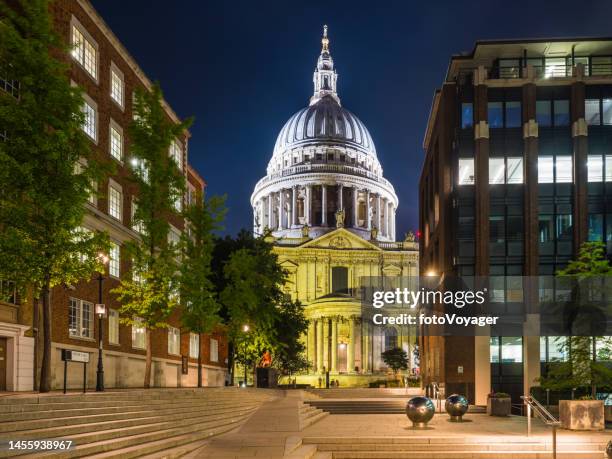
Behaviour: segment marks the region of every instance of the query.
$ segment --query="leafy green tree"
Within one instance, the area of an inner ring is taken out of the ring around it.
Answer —
[[[550,365],[548,375],[539,379],[543,387],[556,390],[590,386],[593,398],[596,396],[597,386],[608,385],[612,379],[612,370],[602,361],[610,359],[610,351],[612,344],[610,337],[596,336],[573,335],[574,331],[581,332],[580,315],[590,317],[588,328],[593,331],[594,321],[602,313],[593,302],[601,298],[605,303],[610,297],[610,283],[606,278],[612,276],[612,267],[605,256],[605,245],[601,242],[586,242],[581,246],[577,259],[569,262],[566,268],[558,271],[556,276],[571,279],[575,286],[572,293],[572,298],[566,305],[564,315],[568,317],[568,331],[571,335],[560,347],[568,357],[567,362],[556,362]],[[597,341],[605,344],[601,349],[597,349]]]
[[[119,287],[114,290],[122,304],[120,311],[122,324],[144,326],[146,345],[146,362],[144,380],[144,388],[150,388],[150,382],[152,357],[151,350],[151,330],[167,327],[166,320],[179,304],[179,246],[169,240],[170,227],[168,219],[173,215],[177,216],[176,201],[182,198],[185,188],[185,178],[177,163],[169,154],[171,143],[182,136],[192,120],[175,123],[169,120],[162,104],[162,91],[156,83],[149,91],[136,90],[134,118],[128,129],[132,157],[130,162],[134,168],[133,179],[138,187],[138,199],[132,225],[140,231],[140,238],[125,244],[126,252],[132,259],[131,277],[124,276]]]
[[[0,2],[0,74],[12,84],[13,90],[0,92],[0,272],[2,277],[14,279],[20,287],[30,286],[42,302],[44,339],[40,380],[40,392],[51,390],[51,316],[50,291],[54,286],[72,284],[91,277],[94,271],[102,268],[96,257],[99,252],[108,250],[108,235],[81,230],[88,197],[95,191],[92,185],[102,172],[92,153],[92,145],[82,129],[84,120],[81,90],[72,86],[67,78],[68,66],[54,56],[64,56],[70,50],[54,31],[47,0],[17,0],[13,2]]]
[[[278,310],[277,323],[275,327],[277,331],[274,346],[272,349],[273,359],[273,365],[280,370],[281,374],[286,375],[290,377],[295,374],[306,370],[311,366],[305,356],[305,345],[301,337],[307,332],[308,326],[308,321],[305,316],[303,306],[297,301],[286,298],[279,306]]]
[[[391,368],[396,376],[400,370],[407,370],[409,362],[407,352],[402,349],[397,347],[384,351],[381,355],[384,362],[387,366]]]
[[[210,332],[221,320],[218,314],[220,306],[215,286],[211,278],[212,274],[211,264],[214,245],[214,231],[220,229],[220,224],[225,214],[224,202],[226,197],[212,197],[207,200],[198,192],[195,202],[184,210],[184,215],[188,229],[181,236],[182,258],[180,272],[180,296],[182,304],[181,317],[183,325],[202,338],[202,334]],[[198,353],[198,387],[202,387],[202,362],[201,353]]]

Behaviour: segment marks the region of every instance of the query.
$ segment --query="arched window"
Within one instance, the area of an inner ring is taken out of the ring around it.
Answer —
[[[348,294],[348,267],[337,267],[332,267],[332,293]]]

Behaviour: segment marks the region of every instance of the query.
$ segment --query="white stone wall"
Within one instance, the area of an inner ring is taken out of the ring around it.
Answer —
[[[0,322],[0,337],[7,338],[7,391],[33,391],[33,366],[34,344],[33,338],[24,336],[25,331],[29,329],[29,326]]]

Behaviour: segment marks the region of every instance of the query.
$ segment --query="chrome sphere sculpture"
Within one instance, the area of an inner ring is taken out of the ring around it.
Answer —
[[[462,417],[468,410],[468,401],[465,396],[457,394],[451,394],[446,400],[445,404],[445,408],[446,412],[450,415],[450,420],[454,422],[462,422]]]
[[[406,405],[406,412],[407,416],[412,422],[414,428],[424,428],[433,417],[435,412],[435,407],[433,401],[429,398],[422,396],[416,396],[409,400]]]

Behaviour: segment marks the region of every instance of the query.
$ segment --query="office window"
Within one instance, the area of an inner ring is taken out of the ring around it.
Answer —
[[[585,118],[588,125],[601,125],[600,107],[600,103],[599,99],[585,99]]]
[[[523,157],[507,157],[507,166],[506,171],[508,184],[523,184]]]
[[[110,129],[110,136],[109,143],[110,155],[118,161],[122,161],[123,157],[123,137],[121,132],[119,128],[115,125],[111,124]]]
[[[572,156],[556,156],[555,162],[556,168],[556,183],[571,183],[573,180],[573,165]]]
[[[180,329],[170,326],[168,328],[168,354],[175,355],[180,355]]]
[[[567,100],[556,100],[553,102],[554,114],[554,126],[566,126],[570,124],[569,101]]]
[[[503,243],[505,240],[505,220],[504,216],[489,216],[490,234],[490,242],[495,243]]]
[[[198,358],[200,349],[200,346],[199,335],[194,333],[190,333],[189,350],[189,356],[192,358]]]
[[[521,102],[517,101],[505,102],[505,126],[508,128],[521,127],[521,122],[522,118],[521,113]]]
[[[108,339],[109,343],[114,344],[119,344],[119,315],[118,311],[113,309],[109,309],[108,320]]]
[[[540,214],[538,217],[538,225],[539,229],[538,236],[539,242],[542,243],[554,242],[555,235],[554,230],[553,219],[553,215]]]
[[[464,129],[473,127],[473,103],[462,103],[461,118],[461,127]]]
[[[132,156],[131,163],[133,168],[136,175],[142,179],[145,183],[149,183],[149,166],[144,159],[139,159]]]
[[[612,182],[612,155],[606,155],[605,158],[605,181],[608,182]]]
[[[109,184],[108,197],[108,212],[110,216],[120,221],[122,220],[122,211],[123,197],[122,192],[117,185]]]
[[[503,127],[503,111],[502,106],[503,106],[502,102],[488,102],[488,121],[490,128],[499,128]]]
[[[138,318],[134,318],[134,322],[132,325],[132,347],[138,349],[146,349],[146,330],[143,319]]]
[[[132,197],[131,210],[131,215],[132,229],[140,233],[143,233],[144,229],[144,223],[141,221],[137,221],[136,218],[136,214],[138,207],[138,205],[135,196],[133,199]]]
[[[505,158],[489,158],[489,184],[503,184],[505,180]]]
[[[536,121],[540,127],[548,127],[552,125],[551,110],[551,100],[537,100],[536,103]]]
[[[119,278],[120,274],[120,246],[113,242],[110,243],[109,260],[109,275]]]
[[[554,160],[553,156],[538,156],[538,183],[554,183]]]
[[[557,77],[565,77],[567,74],[566,66],[566,62],[565,58],[545,58],[545,71],[544,78]]]
[[[599,57],[593,56],[591,59],[591,75],[608,75],[612,74],[612,57]]]
[[[72,45],[72,57],[95,79],[97,79],[97,45],[89,38],[80,25],[72,24],[72,31],[71,39]]]
[[[113,65],[111,65],[111,83],[110,96],[120,107],[124,107],[124,82],[122,73]]]
[[[570,240],[573,236],[572,214],[557,214],[556,217],[556,222],[555,226],[556,236],[557,240]]]
[[[588,214],[588,241],[603,241],[603,214]]]
[[[84,101],[83,110],[84,117],[82,129],[92,140],[97,141],[97,112],[95,104],[90,101],[86,100]]]
[[[458,185],[472,185],[475,183],[474,158],[460,158],[458,162]]]
[[[211,338],[210,341],[210,361],[213,362],[217,362],[219,361],[218,350],[218,340]]]
[[[179,142],[175,141],[173,141],[170,146],[170,148],[169,152],[170,156],[175,162],[180,170],[182,170],[182,151]]]
[[[587,160],[588,182],[603,182],[603,157],[600,155],[589,155]]]
[[[602,99],[602,120],[604,125],[612,125],[612,99]]]
[[[93,327],[94,321],[94,307],[93,303],[74,298],[69,298],[69,333],[70,337],[94,339],[94,331]]]
[[[522,337],[501,337],[501,363],[521,363],[523,359]]]
[[[500,359],[500,338],[498,337],[490,337],[490,363],[499,363]]]

